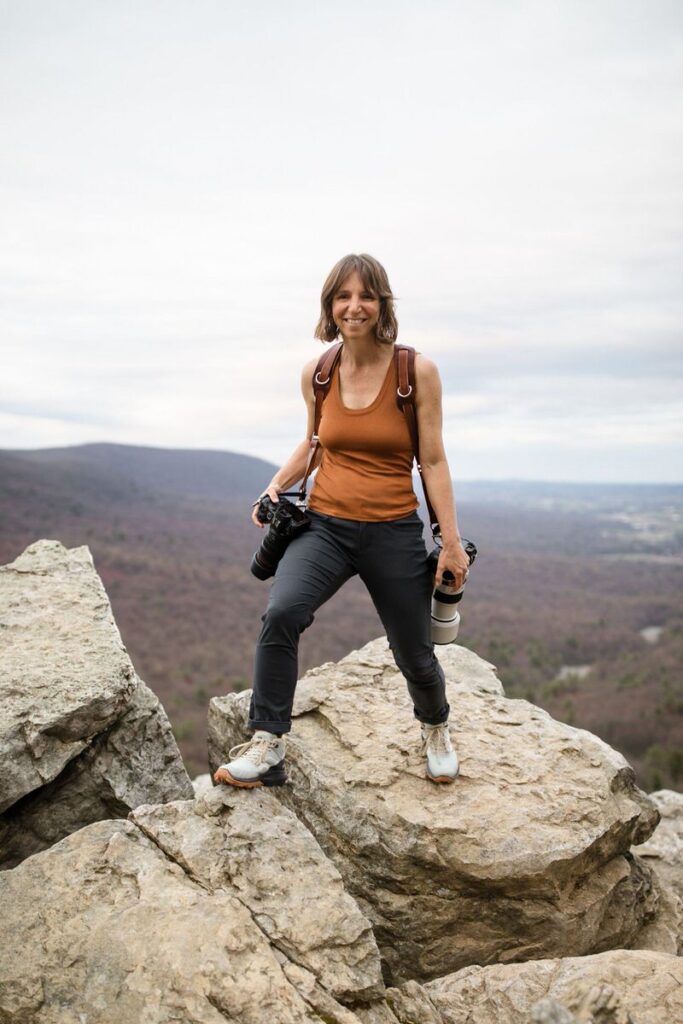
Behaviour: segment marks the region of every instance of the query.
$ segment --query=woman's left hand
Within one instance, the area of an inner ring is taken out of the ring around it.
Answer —
[[[465,582],[465,576],[469,567],[469,559],[462,545],[458,543],[452,546],[444,546],[440,553],[435,574],[435,586],[441,586],[444,571],[448,570],[455,576],[455,581],[448,580],[444,581],[444,585],[459,590]]]

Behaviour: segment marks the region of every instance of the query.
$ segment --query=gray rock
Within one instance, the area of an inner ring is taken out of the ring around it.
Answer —
[[[536,960],[525,963],[470,968],[426,984],[423,989],[440,1017],[437,1024],[548,1024],[672,1024],[683,1019],[683,960],[670,955],[645,951],[614,950],[584,957]],[[411,1009],[406,994],[396,999],[392,990],[388,990],[386,999],[401,1010],[397,1014],[402,1024],[407,1024],[406,1010]]]
[[[197,798],[204,796],[212,790],[213,784],[210,773],[204,773],[197,776],[192,780],[192,784],[195,796]]]
[[[646,925],[631,944],[631,948],[655,950],[679,955],[683,954],[683,794],[668,790],[662,790],[649,795],[662,817],[650,838],[645,842],[632,848],[632,852],[638,855],[651,871],[659,894],[658,911],[654,920]]]
[[[384,998],[377,948],[368,922],[344,890],[339,875],[301,823],[268,793],[217,789],[200,800],[139,807],[128,821],[95,822],[0,875],[0,1020],[21,1024],[63,1024],[68,1021],[108,1024],[130,1021],[252,1024],[321,1024],[360,1024],[360,1018],[338,1000]]]
[[[467,965],[583,954],[627,945],[656,910],[657,898],[648,869],[628,848],[650,836],[659,818],[656,808],[636,786],[633,771],[623,757],[590,733],[554,721],[547,713],[525,701],[504,698],[489,666],[453,647],[438,651],[447,675],[452,731],[461,759],[461,774],[452,786],[437,786],[425,779],[419,732],[403,677],[397,671],[384,638],[341,660],[309,672],[298,684],[293,731],[288,736],[289,785],[272,790],[312,831],[373,924],[389,982],[437,978]],[[209,715],[209,746],[212,769],[225,760],[229,747],[245,738],[250,691],[211,700]]]
[[[309,971],[324,990],[342,1002],[368,1001],[384,993],[379,954],[370,923],[345,890],[339,873],[313,837],[292,812],[282,806],[270,791],[262,788],[254,791],[220,786],[195,801],[138,807],[129,817],[168,856],[210,892],[229,890],[243,902],[272,944],[293,963]]]
[[[577,1024],[576,1018],[557,1001],[554,998],[550,997],[540,1001],[533,1006],[530,1019],[533,1024]]]
[[[277,1020],[287,1024],[319,1023],[319,1019],[289,982],[267,940],[241,901],[228,891],[208,892],[168,858],[129,821],[109,821],[90,825],[0,876],[0,897],[3,907],[3,940],[0,944],[0,1020],[41,1024],[86,1021],[90,1024],[119,1024],[122,1020],[163,1024],[182,1021],[211,1024],[227,1020],[247,1024]]]
[[[356,1011],[364,1024],[674,1024],[683,1019],[683,960],[670,955],[641,951],[615,950],[585,957],[535,960],[526,963],[470,967],[423,985],[412,981],[387,990],[385,1000]]]
[[[651,793],[650,798],[659,811],[661,819],[655,830],[647,840],[634,848],[634,852],[650,864],[656,864],[660,874],[677,892],[683,899],[683,794],[668,789]]]
[[[0,804],[5,813],[0,818],[0,866],[8,868],[94,820],[125,815],[138,803],[192,797],[193,791],[165,713],[158,700],[136,675],[115,624],[107,597],[87,547],[68,550],[56,540],[33,543],[14,563],[0,567]]]

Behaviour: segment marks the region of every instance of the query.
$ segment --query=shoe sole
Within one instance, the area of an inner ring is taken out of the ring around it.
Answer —
[[[213,777],[214,782],[231,785],[241,788],[250,788],[279,786],[285,784],[287,780],[287,776],[284,764],[280,763],[273,766],[262,776],[253,780],[242,780],[234,778],[227,769],[222,767],[217,770]]]
[[[454,782],[457,777],[459,773],[459,767],[454,776],[434,776],[430,774],[429,770],[426,771],[426,778],[435,783],[445,784]]]

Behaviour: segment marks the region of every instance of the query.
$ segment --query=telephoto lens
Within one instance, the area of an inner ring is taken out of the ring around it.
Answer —
[[[467,576],[459,589],[455,589],[454,584],[455,578],[451,572],[447,570],[443,572],[441,584],[434,589],[431,605],[431,638],[433,643],[443,645],[454,642],[458,634],[460,621],[460,617],[457,606],[462,597]],[[470,567],[476,556],[477,550],[474,543],[463,538],[461,543],[469,559]],[[441,547],[436,547],[429,553],[428,560],[431,571],[435,573],[441,551]]]
[[[260,546],[253,557],[250,568],[252,574],[261,580],[266,580],[275,574],[278,564],[291,540],[310,526],[310,519],[303,510],[280,494],[278,502],[274,502],[266,495],[260,500],[257,511],[257,517],[261,523],[269,523],[270,527]]]

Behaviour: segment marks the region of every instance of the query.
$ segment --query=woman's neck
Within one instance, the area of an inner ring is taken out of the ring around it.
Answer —
[[[341,354],[341,359],[346,366],[352,369],[362,369],[368,366],[373,366],[387,361],[386,354],[389,349],[393,355],[393,346],[379,341],[373,336],[369,338],[353,338],[343,339],[343,348]]]

